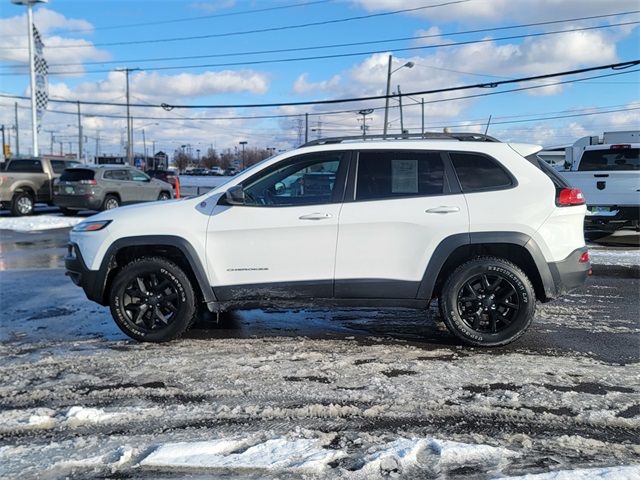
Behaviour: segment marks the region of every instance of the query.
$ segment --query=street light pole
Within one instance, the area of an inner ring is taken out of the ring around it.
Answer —
[[[239,143],[242,147],[242,168],[244,171],[245,167],[245,145],[249,142],[245,141],[240,141]]]
[[[78,124],[78,140],[79,144],[78,151],[78,161],[83,162],[84,164],[83,147],[83,136],[81,118],[80,102],[78,100],[77,104]]]
[[[383,130],[383,135],[386,136],[387,132],[389,101],[390,91],[391,75],[395,72],[405,67],[408,68],[413,68],[415,62],[409,61],[392,71],[392,55],[389,55],[388,60],[388,67],[386,88],[385,105],[385,110]]]

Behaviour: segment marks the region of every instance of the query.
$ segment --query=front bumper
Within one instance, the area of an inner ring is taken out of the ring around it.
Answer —
[[[582,247],[572,252],[568,257],[561,261],[557,262],[547,263],[552,276],[555,288],[555,298],[563,295],[583,286],[587,278],[591,273],[591,265],[589,261],[584,262],[580,262],[581,257],[588,251],[587,247]]]
[[[104,298],[105,276],[99,271],[93,271],[88,269],[83,259],[77,244],[73,243],[69,243],[67,249],[67,253],[65,257],[65,273],[72,281],[76,285],[82,287],[88,299],[105,306]]]

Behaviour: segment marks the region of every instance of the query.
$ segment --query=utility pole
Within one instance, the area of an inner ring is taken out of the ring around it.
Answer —
[[[421,131],[424,136],[425,130],[425,123],[424,106],[425,106],[424,102],[424,98],[422,96],[421,101]]]
[[[305,143],[309,142],[308,141],[309,125],[308,120],[309,122],[308,113],[305,113]]]
[[[146,139],[145,130],[143,127],[142,131],[143,141],[143,149],[145,160],[146,163],[147,156]]]
[[[50,147],[49,151],[51,155],[53,155],[54,143],[54,135],[55,131],[53,130],[44,130],[45,132],[50,134]]]
[[[388,55],[388,62],[387,81],[386,86],[385,109],[384,120],[383,131],[383,135],[386,136],[387,132],[388,118],[389,102],[390,88],[392,61],[392,55]]]
[[[399,84],[397,88],[398,92],[399,102],[400,114],[400,118],[401,134],[404,134],[403,112],[402,97],[400,88]]]
[[[100,131],[98,128],[96,131],[96,143],[95,150],[94,163],[97,163],[97,159],[99,155],[100,135]]]
[[[60,156],[63,156],[63,142],[61,141],[57,142],[59,143],[59,152]]]
[[[83,162],[84,164],[83,147],[83,138],[81,118],[80,102],[78,100],[77,103],[78,126],[78,144],[79,142],[78,151],[78,161]]]
[[[3,158],[5,158],[6,160],[5,153],[5,128],[4,123],[0,128],[2,132],[2,152]]]
[[[18,103],[16,102],[15,101],[14,106],[15,125],[16,141],[16,156],[20,156],[20,151],[19,134],[19,130],[18,109]]]
[[[317,139],[322,138],[322,125],[321,118],[319,118],[318,117],[316,130],[317,134]]]

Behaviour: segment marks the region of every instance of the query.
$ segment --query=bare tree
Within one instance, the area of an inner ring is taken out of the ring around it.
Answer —
[[[174,162],[177,168],[179,173],[183,173],[186,168],[193,162],[193,158],[189,155],[177,149],[174,153]]]

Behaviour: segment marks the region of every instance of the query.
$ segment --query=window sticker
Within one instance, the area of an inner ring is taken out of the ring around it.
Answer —
[[[392,193],[418,193],[418,160],[392,160]]]

